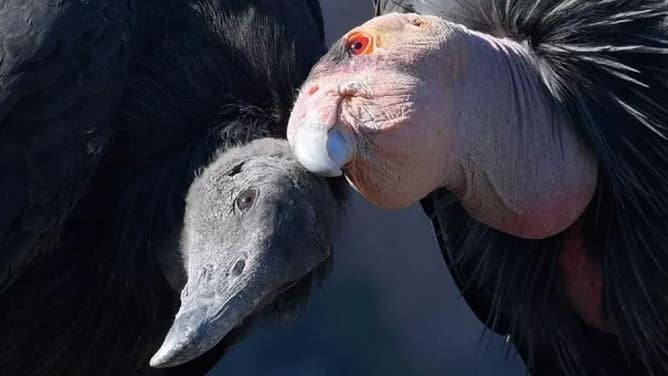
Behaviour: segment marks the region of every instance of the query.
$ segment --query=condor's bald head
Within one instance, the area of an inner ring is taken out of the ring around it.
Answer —
[[[433,16],[390,14],[374,19],[346,34],[313,69],[296,102],[288,127],[288,138],[300,162],[312,172],[328,176],[345,175],[350,183],[369,201],[381,207],[396,208],[410,205],[441,186],[453,191],[471,215],[487,225],[517,236],[540,239],[561,232],[576,221],[590,201],[596,186],[597,161],[555,104],[553,98],[525,48],[517,42],[475,32]]]

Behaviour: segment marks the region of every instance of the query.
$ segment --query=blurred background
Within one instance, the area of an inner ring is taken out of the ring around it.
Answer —
[[[379,211],[355,196],[342,232],[334,248],[334,265],[329,277],[321,288],[315,288],[306,308],[291,323],[258,322],[249,334],[222,359],[209,375],[265,376],[376,375],[484,375],[507,376],[525,375],[526,371],[521,360],[513,352],[505,354],[502,337],[483,335],[483,326],[468,308],[449,275],[433,235],[431,225],[418,206],[399,211]],[[337,39],[348,30],[373,16],[371,0],[322,0],[328,44]]]

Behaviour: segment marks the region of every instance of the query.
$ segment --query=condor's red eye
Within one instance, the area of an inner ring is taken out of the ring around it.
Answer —
[[[348,38],[347,43],[348,49],[352,55],[367,55],[373,52],[373,41],[371,36],[363,32],[357,32],[352,34]]]

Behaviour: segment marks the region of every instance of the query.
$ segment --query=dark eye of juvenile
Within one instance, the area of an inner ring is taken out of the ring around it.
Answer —
[[[252,188],[243,191],[239,194],[236,200],[236,205],[239,211],[243,212],[247,212],[253,205],[258,195],[258,191]]]

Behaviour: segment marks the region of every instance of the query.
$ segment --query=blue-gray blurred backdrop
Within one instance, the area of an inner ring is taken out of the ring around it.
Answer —
[[[322,288],[315,288],[306,308],[291,323],[261,322],[217,364],[210,376],[331,376],[356,375],[373,376],[410,375],[470,375],[517,376],[526,372],[521,360],[505,353],[502,348],[502,337],[480,340],[484,328],[461,298],[445,267],[432,233],[430,224],[417,206],[402,211],[382,211],[374,209],[355,195],[347,221],[334,249],[334,269]],[[362,23],[372,16],[371,0],[322,0],[328,44],[337,39],[349,29]]]

